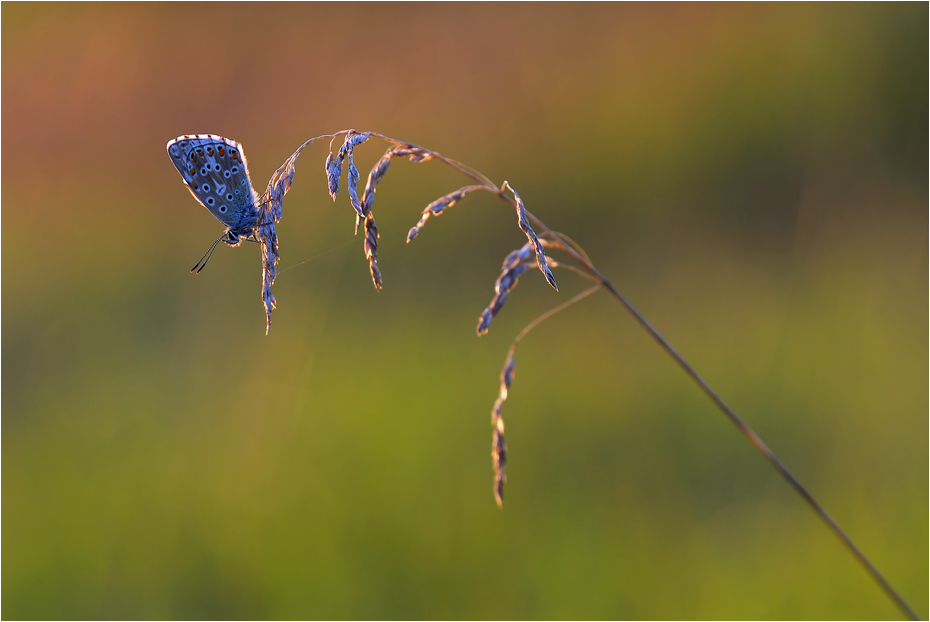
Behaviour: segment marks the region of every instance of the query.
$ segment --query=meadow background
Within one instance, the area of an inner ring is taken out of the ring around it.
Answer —
[[[2,616],[10,618],[889,618],[901,615],[814,515],[615,301],[600,293],[550,320],[522,343],[506,415],[510,458],[505,508],[493,503],[489,420],[506,348],[523,324],[587,285],[559,271],[560,294],[528,272],[485,338],[473,335],[505,254],[524,243],[512,212],[490,196],[473,195],[434,221],[408,246],[404,237],[426,203],[464,183],[439,164],[394,163],[376,195],[385,291],[375,293],[345,195],[334,205],[325,191],[324,146],[304,151],[279,229],[282,256],[274,324],[265,337],[258,247],[220,248],[202,275],[187,271],[223,228],[190,196],[164,150],[167,140],[184,133],[217,133],[243,142],[256,188],[308,137],[347,128],[374,130],[431,147],[516,187],[536,215],[581,243],[601,269],[765,439],[924,617],[928,611],[928,11],[927,4],[842,5],[3,4],[2,25]],[[363,178],[383,147],[368,144],[357,151]]]

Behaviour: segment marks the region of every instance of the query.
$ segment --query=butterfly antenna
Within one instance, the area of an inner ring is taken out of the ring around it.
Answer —
[[[191,268],[190,272],[199,274],[206,265],[218,244],[227,234],[225,233],[215,240],[196,264]]]

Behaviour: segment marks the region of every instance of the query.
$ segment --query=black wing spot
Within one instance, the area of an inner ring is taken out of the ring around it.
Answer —
[[[205,192],[210,192],[210,188],[209,184],[203,184],[201,187],[204,193]]]
[[[215,201],[213,197],[208,197],[206,200],[207,204],[211,206],[215,203]]]
[[[228,208],[224,205],[220,205],[218,209],[220,213],[226,213],[227,209]]]

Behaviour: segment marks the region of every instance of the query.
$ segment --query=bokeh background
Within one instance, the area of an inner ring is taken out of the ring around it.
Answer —
[[[928,5],[843,5],[5,4],[2,8],[2,616],[20,618],[893,618],[900,614],[834,537],[616,302],[601,293],[550,319],[522,343],[506,415],[510,453],[506,505],[500,511],[492,500],[489,419],[507,346],[524,323],[587,285],[561,272],[559,295],[529,272],[483,339],[473,333],[506,253],[524,242],[512,212],[489,196],[473,195],[436,220],[409,246],[404,237],[426,203],[464,183],[442,165],[395,163],[376,195],[385,291],[375,293],[345,195],[334,205],[325,192],[323,145],[303,153],[279,229],[282,257],[274,325],[265,337],[258,247],[220,248],[202,275],[187,270],[223,229],[188,193],[164,150],[167,140],[184,133],[218,133],[243,142],[258,190],[298,144],[312,136],[351,127],[378,131],[444,152],[518,188],[535,215],[582,243],[598,265],[770,444],[924,617],[928,607]],[[366,144],[357,154],[363,177],[383,147]]]

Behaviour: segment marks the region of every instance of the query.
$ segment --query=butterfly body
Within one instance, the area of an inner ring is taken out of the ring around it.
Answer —
[[[185,185],[198,202],[228,228],[222,241],[232,246],[238,245],[241,238],[253,238],[259,215],[258,196],[251,183],[245,156],[241,145],[235,141],[216,135],[200,134],[182,136],[167,142],[167,150],[172,161],[184,180]]]

